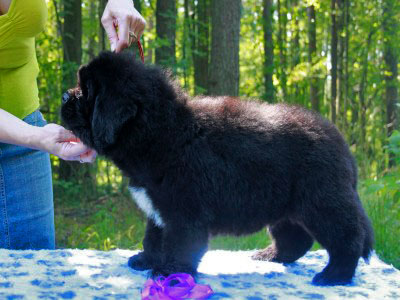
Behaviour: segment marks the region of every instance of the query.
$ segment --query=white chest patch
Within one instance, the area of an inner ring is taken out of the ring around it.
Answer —
[[[145,188],[141,188],[129,187],[129,190],[134,200],[141,210],[146,214],[148,218],[150,218],[154,221],[156,225],[160,227],[164,227],[164,223],[159,213],[153,206],[152,202],[147,193]]]

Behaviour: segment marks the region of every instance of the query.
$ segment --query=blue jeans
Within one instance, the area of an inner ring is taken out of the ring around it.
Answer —
[[[53,196],[51,170],[49,154],[43,152],[9,144],[0,143],[0,248],[15,249],[55,249],[54,215]],[[26,123],[36,126],[44,126],[46,122],[38,110],[23,119]]]

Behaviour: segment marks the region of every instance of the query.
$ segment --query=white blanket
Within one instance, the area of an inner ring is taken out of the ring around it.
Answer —
[[[360,260],[353,284],[347,286],[325,287],[316,287],[311,284],[312,277],[326,265],[328,257],[326,251],[310,252],[293,264],[286,265],[250,260],[252,251],[231,252],[227,251],[209,251],[204,257],[200,265],[198,283],[209,284],[216,293],[210,299],[261,300],[270,299],[378,299],[400,299],[400,271],[384,263],[374,254],[369,265]],[[0,299],[14,300],[21,299],[77,299],[92,300],[115,299],[141,299],[141,290],[148,276],[147,272],[134,271],[127,266],[127,260],[136,251],[120,250],[106,252],[90,250],[20,251],[0,250]]]

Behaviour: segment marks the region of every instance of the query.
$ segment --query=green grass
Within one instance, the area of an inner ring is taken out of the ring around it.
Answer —
[[[72,194],[64,191],[59,185],[56,191],[55,206],[56,242],[58,248],[98,249],[103,250],[110,250],[115,248],[132,249],[141,249],[145,228],[145,219],[141,212],[137,210],[133,201],[127,194],[116,192],[101,196],[96,199],[83,199],[76,195],[79,191],[74,191],[75,197],[66,199],[65,195]]]
[[[379,257],[387,263],[391,264],[400,269],[400,170],[390,173],[379,179],[363,181],[360,188],[360,195],[366,210],[372,222],[375,235],[375,250]]]
[[[225,236],[220,236],[213,238],[210,242],[209,248],[212,249],[236,250],[246,250],[261,249],[266,247],[270,242],[268,235],[266,230],[262,230],[254,234],[246,236],[235,237]]]
[[[77,185],[62,183],[55,181],[56,244],[60,248],[71,248],[108,250],[116,248],[133,249],[142,249],[142,241],[145,230],[145,216],[138,210],[128,194],[107,188],[102,191],[80,197],[85,194]],[[378,180],[365,180],[360,183],[360,195],[366,210],[373,223],[376,241],[375,249],[380,258],[400,269],[400,170],[388,174]],[[242,250],[263,249],[270,243],[266,229],[248,236],[232,237],[222,236],[214,238],[210,241],[210,249]],[[319,245],[315,243],[312,250],[320,249]]]

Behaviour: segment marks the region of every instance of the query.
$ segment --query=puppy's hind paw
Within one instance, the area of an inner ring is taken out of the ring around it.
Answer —
[[[253,254],[251,258],[254,260],[266,261],[273,262],[280,262],[278,258],[277,260],[277,252],[275,248],[276,247],[270,246],[265,249],[258,251],[254,254]]]
[[[347,285],[352,283],[352,278],[351,278],[336,276],[332,273],[324,271],[315,275],[312,281],[312,284],[318,286],[328,286],[343,285]]]
[[[148,270],[152,268],[152,263],[150,259],[143,253],[145,252],[140,252],[140,253],[129,258],[128,264],[129,266],[130,267],[135,270],[140,271]]]

